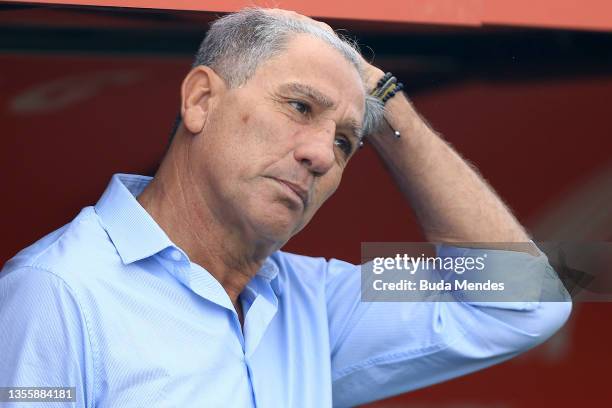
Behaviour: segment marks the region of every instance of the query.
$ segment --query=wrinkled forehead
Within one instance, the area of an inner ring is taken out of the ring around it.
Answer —
[[[310,97],[328,110],[340,110],[349,113],[361,122],[365,109],[366,92],[360,67],[336,48],[322,40],[309,34],[296,34],[288,41],[282,51],[262,63],[258,70],[261,75],[260,79],[266,83],[297,91]]]

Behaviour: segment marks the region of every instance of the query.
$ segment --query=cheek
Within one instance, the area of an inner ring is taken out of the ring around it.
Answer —
[[[210,143],[212,159],[220,164],[224,167],[242,167],[247,166],[259,156],[258,141],[261,137],[260,132],[260,127],[251,113],[243,111],[230,112],[224,111],[222,114],[215,117],[211,124],[210,133],[203,136],[209,139],[207,143]]]

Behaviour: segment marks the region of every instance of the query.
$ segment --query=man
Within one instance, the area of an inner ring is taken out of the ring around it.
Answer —
[[[278,250],[307,223],[338,186],[344,169],[365,135],[380,154],[413,207],[428,239],[433,242],[530,242],[527,234],[485,182],[418,116],[406,98],[399,93],[385,101],[384,124],[378,127],[381,104],[368,95],[383,75],[325,25],[288,11],[247,9],[214,22],[181,89],[181,121],[155,178],[116,174],[97,205],[83,209],[75,220],[24,250],[6,264],[0,276],[0,351],[0,387],[75,386],[78,407],[167,407],[216,406],[305,407],[350,406],[404,392],[474,371],[507,359],[544,341],[564,323],[570,312],[570,302],[518,302],[496,303],[458,302],[360,302],[360,266],[285,253]],[[524,252],[485,250],[497,268],[487,273],[507,274],[526,280],[552,274],[545,257],[531,243]],[[449,245],[440,247],[441,255],[458,249]],[[391,128],[402,135],[393,138]]]

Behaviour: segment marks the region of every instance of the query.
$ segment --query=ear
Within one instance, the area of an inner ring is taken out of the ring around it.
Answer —
[[[183,81],[181,88],[181,115],[184,126],[191,134],[197,134],[201,132],[207,119],[210,107],[210,101],[212,96],[221,91],[220,87],[225,83],[210,67],[204,66],[197,66],[190,71]]]

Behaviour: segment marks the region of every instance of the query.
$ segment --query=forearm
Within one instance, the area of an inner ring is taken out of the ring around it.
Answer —
[[[410,202],[427,239],[433,242],[478,242],[482,243],[505,242],[527,242],[530,238],[501,200],[473,168],[422,120],[408,100],[401,93],[387,101],[385,118],[390,126],[401,132],[401,138],[397,139],[392,136],[392,131],[386,124],[382,132],[370,136],[370,140],[390,171],[402,192]]]

